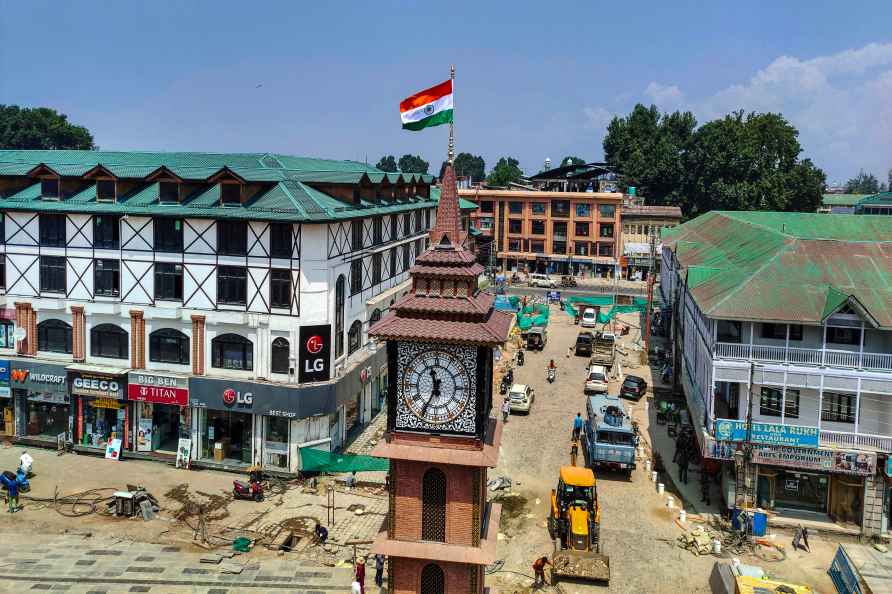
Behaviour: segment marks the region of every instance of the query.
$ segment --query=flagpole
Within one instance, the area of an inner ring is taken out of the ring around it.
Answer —
[[[449,124],[448,159],[450,165],[454,164],[454,125],[452,121]],[[451,71],[450,78],[452,82],[453,88],[453,98],[454,96],[455,65],[451,65]],[[454,106],[453,108],[453,115],[454,113]],[[454,114],[453,119],[454,121]]]

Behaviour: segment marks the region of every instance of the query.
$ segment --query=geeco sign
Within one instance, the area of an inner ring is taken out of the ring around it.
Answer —
[[[298,359],[299,369],[298,379],[300,383],[326,381],[330,378],[330,355],[331,329],[330,325],[316,325],[314,326],[302,326],[300,330],[299,361]]]
[[[104,376],[96,374],[80,373],[72,373],[72,385],[71,392],[72,394],[102,398],[123,399],[123,393],[122,386],[117,377]]]

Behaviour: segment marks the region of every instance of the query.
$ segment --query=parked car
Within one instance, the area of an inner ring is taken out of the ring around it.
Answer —
[[[577,287],[577,282],[575,277],[567,275],[562,275],[560,283],[561,287]]]
[[[597,311],[593,308],[587,308],[583,311],[581,322],[581,326],[587,328],[592,328],[596,327],[597,323]]]
[[[520,412],[529,413],[533,401],[535,396],[534,390],[528,385],[520,384],[513,384],[509,392],[509,402],[510,410]]]
[[[619,393],[620,397],[636,401],[640,400],[646,393],[647,389],[647,383],[642,377],[631,375],[627,375],[624,380]]]
[[[545,274],[535,273],[529,275],[529,287],[556,288],[557,284],[555,280]]]
[[[594,340],[594,335],[588,331],[583,331],[578,334],[575,345],[575,356],[583,356],[592,357],[592,347]]]
[[[526,336],[526,346],[527,350],[537,350],[542,351],[546,345],[548,336],[547,329],[544,327],[535,326],[528,330]]]
[[[606,393],[608,390],[608,381],[607,370],[604,366],[598,365],[592,365],[589,369],[586,378],[584,391],[587,393]]]

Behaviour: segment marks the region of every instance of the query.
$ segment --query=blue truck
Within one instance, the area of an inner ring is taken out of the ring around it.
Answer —
[[[587,421],[584,428],[583,441],[588,465],[593,469],[605,467],[610,469],[623,471],[630,476],[635,467],[635,451],[638,444],[638,437],[633,426],[631,418],[619,397],[601,394],[587,397]]]

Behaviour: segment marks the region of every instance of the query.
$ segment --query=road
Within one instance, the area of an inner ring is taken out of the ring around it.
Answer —
[[[614,294],[641,297],[646,296],[646,287],[642,286],[641,288],[636,287],[605,285],[598,285],[569,288],[564,288],[558,287],[554,289],[549,289],[519,285],[512,285],[506,289],[507,293],[514,295],[545,295],[548,291],[553,290],[560,291],[562,296],[579,296],[610,295]]]

